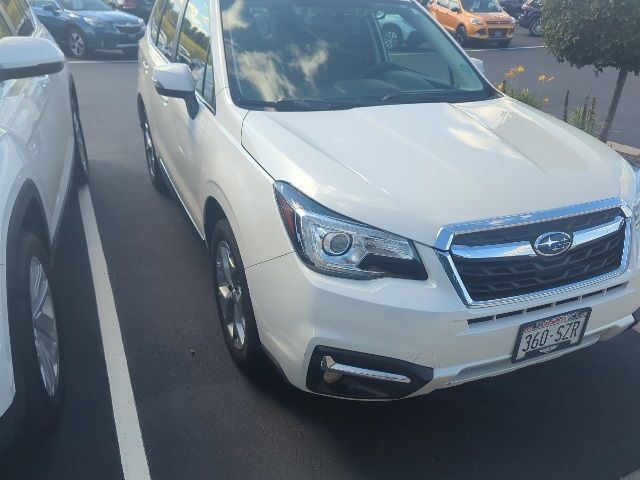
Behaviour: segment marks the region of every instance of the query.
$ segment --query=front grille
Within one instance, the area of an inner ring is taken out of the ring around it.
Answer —
[[[142,26],[140,25],[116,25],[117,30],[121,32],[122,33],[132,34],[139,33],[141,32]]]
[[[623,264],[625,247],[625,225],[624,222],[618,231],[573,248],[560,255],[548,257],[542,256],[531,257],[527,256],[488,258],[464,258],[452,254],[452,259],[461,281],[469,296],[475,302],[483,302],[532,294],[578,283],[602,276],[620,269]],[[600,226],[624,215],[618,207],[608,210],[561,219],[495,230],[462,234],[456,236],[453,241],[453,246],[461,245],[474,247],[519,242],[530,242],[532,245],[539,236],[549,232],[559,231],[574,234],[579,231]]]
[[[501,34],[506,36],[509,31],[509,29],[507,28],[489,28],[489,35],[494,36],[495,36],[495,34],[499,32]]]

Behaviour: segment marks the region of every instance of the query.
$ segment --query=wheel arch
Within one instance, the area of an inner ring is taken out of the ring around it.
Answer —
[[[21,188],[15,200],[9,222],[7,237],[7,258],[10,258],[11,252],[15,252],[18,238],[19,232],[25,230],[33,234],[41,240],[50,254],[51,250],[51,238],[49,228],[47,224],[45,211],[41,197],[34,182],[28,179]]]
[[[206,199],[203,213],[205,240],[208,246],[215,226],[220,220],[228,218],[223,208],[217,200],[212,196],[210,196]]]

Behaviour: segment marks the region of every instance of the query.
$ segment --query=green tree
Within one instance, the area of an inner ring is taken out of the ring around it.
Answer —
[[[603,142],[607,140],[625,84],[629,73],[640,75],[640,0],[544,0],[542,17],[542,31],[545,42],[550,52],[560,62],[566,61],[578,68],[592,66],[598,75],[606,68],[618,69],[618,79],[609,109],[600,137]]]

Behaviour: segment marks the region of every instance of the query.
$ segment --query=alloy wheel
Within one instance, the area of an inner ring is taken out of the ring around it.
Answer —
[[[85,47],[84,40],[81,34],[74,31],[69,34],[68,42],[68,46],[73,56],[78,57],[82,57],[85,51]]]
[[[41,376],[47,393],[50,397],[54,397],[58,388],[60,373],[60,360],[58,338],[58,332],[52,294],[46,274],[42,264],[37,258],[33,257],[30,263],[30,291],[32,324],[35,344]]]
[[[143,134],[145,147],[145,151],[148,170],[152,180],[156,178],[156,153],[151,134],[150,127],[148,122],[145,117],[143,124]]]
[[[227,333],[232,340],[232,344],[238,350],[244,349],[246,334],[246,322],[243,304],[243,291],[238,279],[236,263],[229,245],[225,241],[221,241],[218,245],[216,251],[216,271],[217,287],[224,324],[226,328]]]
[[[456,30],[455,38],[458,43],[458,44],[463,45],[465,41],[466,37],[466,33],[463,27],[461,27]]]
[[[385,46],[388,50],[392,51],[398,48],[400,42],[399,37],[397,32],[391,29],[386,31],[383,38]]]
[[[81,166],[86,176],[88,177],[89,171],[89,167],[86,146],[82,127],[78,111],[74,108],[72,115],[73,121],[74,135],[78,152],[78,154]]]

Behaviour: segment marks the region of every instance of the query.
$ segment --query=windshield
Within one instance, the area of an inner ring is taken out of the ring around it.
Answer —
[[[449,38],[418,5],[402,0],[373,1],[365,0],[221,0],[224,41],[231,93],[236,103],[246,107],[274,106],[289,109],[326,109],[394,103],[452,102],[475,101],[489,98],[496,92],[482,78]]]
[[[60,5],[66,10],[75,11],[107,11],[112,9],[100,0],[59,0]]]
[[[463,5],[465,10],[472,13],[485,13],[500,12],[503,10],[499,4],[498,0],[462,0]]]

